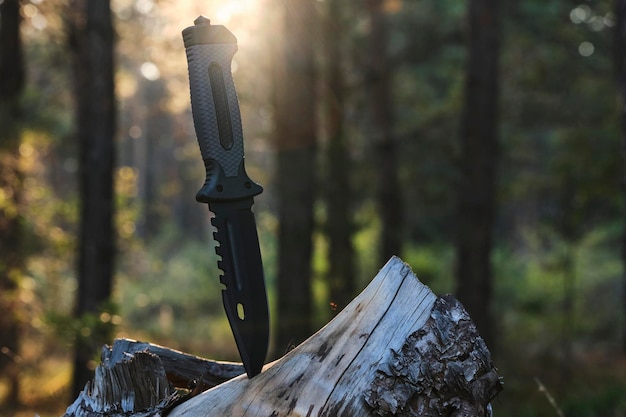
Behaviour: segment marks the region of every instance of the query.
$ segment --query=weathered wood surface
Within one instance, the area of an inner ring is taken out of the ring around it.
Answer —
[[[127,339],[117,339],[112,347],[106,346],[102,348],[101,365],[97,368],[94,380],[89,382],[76,400],[66,411],[65,417],[110,417],[131,415],[135,417],[161,415],[178,403],[184,401],[186,395],[179,395],[173,387],[190,389],[192,395],[220,384],[245,372],[242,364],[209,360],[154,344]]]
[[[171,410],[170,417],[220,416],[380,416],[487,416],[489,403],[501,387],[487,349],[466,312],[453,297],[438,298],[418,280],[407,265],[397,258],[392,258],[362,293],[355,299],[329,324],[278,361],[267,365],[262,373],[252,379],[241,376],[202,393]]]
[[[66,410],[65,417],[120,417],[125,416],[144,417],[161,415],[179,401],[179,395],[167,379],[164,369],[160,360],[156,355],[146,352],[129,353],[117,358],[115,362],[111,360],[110,350],[104,348],[102,364],[96,368],[94,380],[88,382],[73,404]]]
[[[326,326],[282,358],[265,366],[263,372],[252,379],[242,374],[200,394],[201,389],[216,382],[215,373],[222,379],[240,371],[242,365],[209,361],[153,345],[130,341],[117,341],[110,353],[104,350],[102,369],[96,372],[96,378],[68,410],[66,416],[129,416],[166,415],[170,417],[223,416],[454,416],[462,417],[491,415],[489,403],[501,388],[490,354],[467,313],[453,296],[437,297],[418,280],[406,264],[394,257],[383,268],[366,289]],[[203,384],[187,397],[177,395],[166,381],[166,375],[180,384],[194,374],[194,367],[214,374],[209,378],[205,373],[196,376]],[[111,376],[112,363],[132,363],[138,361],[150,360],[151,364],[137,365]],[[171,370],[189,359],[186,371]],[[110,395],[111,389],[107,384],[114,386],[116,392],[127,393],[123,397]],[[156,376],[147,376],[149,365],[157,369]],[[177,358],[168,362],[162,358],[169,356]],[[142,391],[146,390],[154,394],[146,397]],[[88,412],[99,406],[100,413]],[[140,393],[132,393],[141,387]],[[134,400],[131,408],[129,398]]]
[[[175,387],[188,388],[190,384],[202,383],[205,389],[211,388],[244,373],[245,369],[241,363],[218,361],[210,360],[154,344],[127,339],[116,339],[110,354],[112,363],[118,362],[123,355],[132,354],[138,352],[149,352],[159,357],[165,371],[167,378]]]

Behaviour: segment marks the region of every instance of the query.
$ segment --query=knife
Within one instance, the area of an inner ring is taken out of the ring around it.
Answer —
[[[247,375],[251,378],[260,373],[267,353],[269,336],[269,315],[262,263],[254,214],[251,209],[254,202],[253,197],[261,193],[262,187],[250,179],[245,170],[244,162],[243,135],[239,105],[231,70],[231,60],[237,50],[237,38],[223,25],[211,25],[207,17],[201,16],[194,21],[194,25],[182,31],[188,64],[193,121],[206,171],[206,181],[195,197],[197,201],[208,204],[210,210],[214,215],[210,222],[217,230],[213,235],[216,242],[216,252],[222,259],[216,264],[222,272],[220,280],[225,287],[222,291],[223,304]]]

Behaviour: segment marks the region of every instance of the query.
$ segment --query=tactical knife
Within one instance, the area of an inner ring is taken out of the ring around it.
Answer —
[[[222,272],[220,280],[225,287],[222,291],[223,304],[247,375],[251,378],[260,373],[267,353],[269,334],[269,317],[262,262],[255,220],[252,210],[253,197],[262,192],[262,187],[250,179],[245,170],[244,161],[243,136],[239,104],[231,71],[231,61],[237,49],[237,38],[223,25],[211,25],[209,19],[201,16],[194,21],[194,25],[182,31],[187,56],[193,120],[195,129],[206,171],[205,183],[196,196],[197,201],[207,203],[214,216],[211,221],[215,229],[216,252],[222,259],[216,264]]]

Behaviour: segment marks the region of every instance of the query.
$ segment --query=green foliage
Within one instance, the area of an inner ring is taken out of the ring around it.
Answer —
[[[108,301],[99,308],[99,313],[86,313],[80,317],[76,317],[53,310],[48,311],[45,316],[45,322],[69,348],[77,343],[88,343],[97,347],[102,345],[111,343],[111,335],[115,334],[117,328],[121,323],[121,317],[119,313],[119,305],[112,301]]]
[[[453,268],[454,264],[454,254],[453,247],[449,245],[435,244],[427,245],[413,244],[405,245],[402,259],[409,264],[421,282],[430,287],[432,291],[438,294],[446,294],[454,292],[454,284],[453,280],[454,274]]]
[[[208,239],[209,229],[207,224],[207,238],[200,241],[187,237],[172,223],[163,226],[161,233],[147,244],[137,241],[127,244],[127,250],[121,255],[116,282],[115,295],[121,306],[121,314],[124,319],[123,334],[131,337],[150,340],[224,360],[234,360],[238,358],[229,324],[223,310],[221,291],[223,287],[219,279],[221,272],[216,268],[217,256],[214,249],[215,243]],[[275,297],[272,291],[275,280],[275,263],[276,243],[272,232],[276,227],[274,218],[266,212],[257,217],[270,301]],[[210,214],[206,213],[207,221]]]
[[[215,349],[214,356],[224,355],[224,349],[230,348],[224,339],[233,338],[229,334],[229,327],[223,311],[219,275],[216,265],[217,258],[212,243],[187,240],[170,225],[148,247],[138,246],[123,256],[116,282],[115,294],[120,301],[125,330],[132,337],[178,343],[208,352]],[[231,352],[228,357],[234,359]]]
[[[378,245],[377,240],[380,228],[380,219],[378,218],[375,206],[371,202],[362,206],[361,210],[355,213],[356,232],[354,233],[353,242],[356,253],[356,262],[359,267],[358,270],[359,281],[363,287],[368,283],[382,266],[377,264],[377,251]]]
[[[600,1],[587,5],[575,3],[551,2],[547,8],[545,2],[526,1],[508,11],[509,16],[502,58],[502,156],[500,190],[502,224],[508,225],[504,237],[508,238],[529,228],[549,227],[570,241],[619,216],[621,208],[620,173],[621,165],[619,128],[610,42],[612,19],[610,2]],[[585,18],[579,21],[571,17],[581,7]],[[590,42],[591,52],[581,52],[581,44]]]

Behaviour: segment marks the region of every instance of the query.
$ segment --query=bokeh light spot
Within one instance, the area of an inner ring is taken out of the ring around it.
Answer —
[[[591,42],[585,41],[579,45],[578,50],[579,54],[585,57],[591,56],[594,52],[595,48],[593,44]]]
[[[160,78],[160,72],[158,68],[153,62],[147,61],[142,64],[140,68],[140,71],[143,77],[151,81],[154,81]]]
[[[578,24],[582,23],[588,20],[591,16],[591,10],[588,6],[583,4],[578,6],[570,11],[570,19],[573,23]]]

